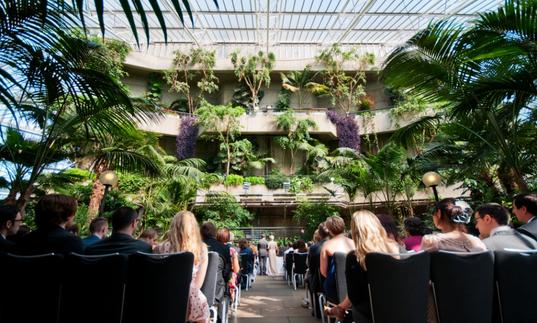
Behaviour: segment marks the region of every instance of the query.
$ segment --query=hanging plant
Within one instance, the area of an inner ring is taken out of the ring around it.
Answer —
[[[359,128],[356,120],[353,115],[343,115],[334,110],[329,110],[331,111],[327,111],[327,116],[331,122],[336,125],[337,133],[339,140],[339,147],[344,147],[351,148],[359,152],[360,150],[360,141]]]
[[[196,123],[196,118],[191,116],[185,116],[181,118],[180,131],[176,138],[176,155],[179,160],[190,158],[194,156],[195,147],[198,133],[198,127]]]

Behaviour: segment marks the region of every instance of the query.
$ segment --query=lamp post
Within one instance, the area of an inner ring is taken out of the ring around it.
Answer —
[[[118,178],[115,172],[110,170],[108,171],[102,172],[99,177],[99,181],[105,186],[104,194],[100,204],[99,211],[99,216],[102,216],[102,214],[104,210],[105,199],[110,188],[112,186],[116,184],[118,180]]]
[[[283,188],[286,193],[289,191],[290,187],[290,181],[284,181],[283,184]]]
[[[422,180],[426,187],[431,187],[433,191],[436,203],[437,202],[439,201],[438,193],[436,187],[440,184],[441,180],[441,178],[439,174],[433,171],[431,171],[424,174]]]
[[[251,184],[250,182],[246,181],[247,182],[243,182],[243,185],[244,195],[247,195]]]

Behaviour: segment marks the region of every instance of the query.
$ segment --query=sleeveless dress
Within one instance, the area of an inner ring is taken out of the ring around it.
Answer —
[[[188,321],[206,321],[209,317],[209,308],[206,296],[203,294],[199,288],[195,286],[194,282],[197,274],[200,269],[202,263],[207,262],[207,253],[202,251],[200,261],[196,264],[193,265],[192,280],[190,287],[189,293],[188,314]],[[170,253],[171,251],[170,243],[167,241],[165,241],[156,248],[157,253]]]
[[[277,243],[273,241],[268,242],[268,251],[269,249],[268,256],[268,267],[267,274],[273,276],[278,275],[277,263],[276,254]]]

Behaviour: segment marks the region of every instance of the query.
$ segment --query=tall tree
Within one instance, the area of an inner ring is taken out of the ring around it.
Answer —
[[[297,150],[311,139],[309,132],[309,130],[316,127],[316,123],[312,120],[308,118],[300,120],[298,120],[292,110],[287,110],[276,118],[276,122],[277,128],[283,130],[286,134],[286,136],[277,137],[276,140],[281,147],[285,150],[289,150],[291,159],[290,158],[291,164],[290,170],[293,174],[295,170],[295,157]]]

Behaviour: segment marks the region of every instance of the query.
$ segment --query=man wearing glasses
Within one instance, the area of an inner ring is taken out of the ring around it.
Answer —
[[[15,245],[14,242],[7,240],[7,236],[15,235],[18,231],[20,227],[22,220],[22,215],[15,206],[8,205],[10,206],[0,206],[0,252],[10,252]]]
[[[522,250],[537,249],[537,242],[529,237],[515,230],[508,226],[509,216],[507,209],[496,203],[487,203],[478,207],[475,213],[475,226],[478,230],[481,238],[489,250],[502,250],[506,248]]]

